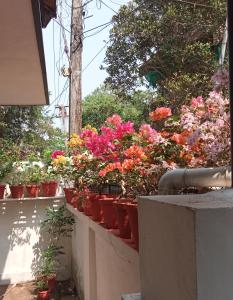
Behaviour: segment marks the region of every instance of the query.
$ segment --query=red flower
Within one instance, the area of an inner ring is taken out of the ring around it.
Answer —
[[[159,121],[168,117],[172,115],[171,109],[166,107],[160,107],[158,108],[154,111],[150,113],[150,117],[152,121]]]
[[[64,151],[58,150],[54,151],[51,155],[51,158],[54,159],[55,159],[59,156],[64,156],[65,155]]]

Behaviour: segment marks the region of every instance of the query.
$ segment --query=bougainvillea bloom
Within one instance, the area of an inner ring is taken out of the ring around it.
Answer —
[[[107,117],[106,123],[107,123],[114,126],[120,125],[122,123],[122,119],[121,118],[118,114],[114,114],[114,115],[108,118]]]
[[[171,109],[166,107],[160,107],[158,108],[154,111],[150,113],[150,117],[152,121],[159,121],[164,119],[172,115]]]
[[[204,106],[204,102],[202,97],[200,96],[196,98],[194,98],[192,99],[191,104],[192,107],[195,108],[203,107]]]
[[[144,151],[143,148],[137,145],[132,145],[131,147],[126,150],[125,151],[124,153],[126,157],[130,158],[141,159],[139,160],[146,159],[146,156]]]
[[[51,158],[54,159],[55,159],[59,156],[64,156],[65,153],[63,152],[65,151],[58,150],[54,151],[51,155]]]
[[[175,133],[175,134],[170,138],[178,144],[183,145],[184,145],[186,141],[186,139],[180,134]]]

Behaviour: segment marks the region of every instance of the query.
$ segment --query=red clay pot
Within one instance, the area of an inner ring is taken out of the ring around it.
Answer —
[[[54,181],[50,181],[48,182],[43,182],[42,185],[43,195],[46,197],[54,197],[56,194],[57,189],[58,185],[58,182]]]
[[[102,199],[99,199],[100,204],[102,209],[103,215],[103,221],[107,229],[117,229],[116,211],[113,204],[115,200],[114,198],[106,198]]]
[[[56,275],[54,275],[54,276],[48,279],[48,288],[50,292],[53,292],[55,288],[56,284]]]
[[[114,202],[114,206],[116,211],[116,216],[119,230],[119,234],[121,238],[130,239],[131,237],[131,230],[129,222],[129,218],[125,207],[125,202],[130,202],[126,200],[127,201],[121,202]]]
[[[24,194],[24,186],[22,185],[14,185],[10,186],[11,193],[11,197],[15,199],[19,199],[23,198]]]
[[[138,223],[138,204],[136,203],[125,203],[124,205],[127,211],[127,213],[129,217],[129,221],[132,234],[132,240],[135,245],[137,250],[139,249],[139,240]]]
[[[4,196],[6,185],[2,184],[0,184],[0,199],[3,199],[4,197]]]
[[[92,200],[90,199],[95,199],[97,195],[98,194],[92,193],[86,193],[84,199],[82,203],[82,206],[84,210],[84,214],[88,216],[92,216]]]
[[[101,208],[100,204],[99,199],[101,199],[101,195],[97,194],[92,194],[89,198],[89,199],[91,203],[91,209],[90,207],[92,218],[93,220],[99,222],[101,221]]]
[[[30,185],[26,185],[26,189],[28,194],[28,197],[33,198],[38,197],[39,195],[40,189],[40,185],[36,184],[32,184]]]
[[[37,299],[40,300],[49,300],[50,299],[50,295],[49,291],[42,291],[38,292],[38,294]]]
[[[63,188],[65,195],[67,203],[72,204],[71,202],[74,195],[74,193],[76,189],[74,188]]]

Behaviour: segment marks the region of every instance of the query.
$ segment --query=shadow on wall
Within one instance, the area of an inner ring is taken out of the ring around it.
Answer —
[[[34,273],[39,262],[40,248],[46,246],[46,238],[40,237],[40,224],[45,218],[45,207],[50,206],[56,207],[63,204],[63,200],[54,200],[42,199],[38,200],[25,201],[9,201],[0,202],[0,226],[1,230],[0,241],[0,275],[1,277],[0,284],[13,283],[32,279],[32,274]]]

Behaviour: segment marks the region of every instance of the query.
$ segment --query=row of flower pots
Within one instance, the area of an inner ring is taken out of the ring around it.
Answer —
[[[35,198],[39,196],[42,191],[42,196],[47,197],[53,197],[56,195],[58,186],[58,182],[54,181],[51,181],[47,182],[43,182],[40,184],[17,185],[13,185],[9,186],[11,194],[9,198],[20,199],[24,198],[24,193],[26,189],[27,192],[27,197],[31,198]],[[4,199],[5,197],[6,185],[4,184],[0,184],[0,199]]]
[[[64,192],[66,197],[67,203],[71,204],[75,209],[77,209],[97,222],[104,226],[108,229],[117,229],[118,234],[122,239],[126,239],[131,240],[137,250],[139,246],[138,221],[138,207],[137,203],[132,199],[127,199],[119,198],[119,195],[98,194],[85,191],[80,193],[77,189],[73,188],[64,188]]]

